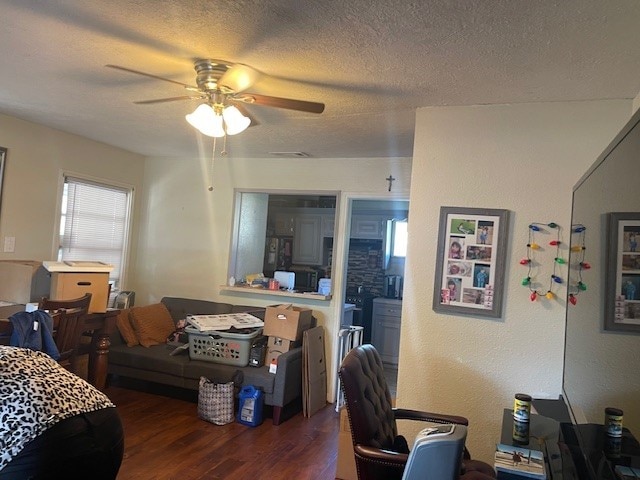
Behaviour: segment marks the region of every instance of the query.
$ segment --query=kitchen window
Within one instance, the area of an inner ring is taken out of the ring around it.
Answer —
[[[58,255],[58,261],[99,261],[114,265],[109,280],[112,292],[119,291],[124,276],[126,252],[133,188],[125,187],[65,175],[61,207]]]
[[[391,256],[404,258],[406,257],[408,237],[408,224],[407,220],[393,220],[391,223]]]

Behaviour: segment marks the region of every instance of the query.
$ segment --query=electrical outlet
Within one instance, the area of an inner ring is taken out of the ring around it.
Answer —
[[[16,238],[11,236],[5,236],[4,239],[4,252],[9,253],[13,253],[15,250],[15,244]]]

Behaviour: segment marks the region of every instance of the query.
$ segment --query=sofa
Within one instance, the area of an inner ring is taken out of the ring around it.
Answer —
[[[171,355],[177,346],[166,343],[166,339],[176,328],[177,323],[188,315],[222,314],[241,312],[247,312],[263,320],[265,308],[176,297],[164,297],[159,304],[137,307],[121,311],[117,320],[117,331],[111,335],[111,344],[108,357],[108,372],[110,380],[114,375],[198,391],[200,377],[203,376],[217,382],[228,382],[238,377],[238,370],[242,373],[242,385],[251,385],[263,389],[265,405],[272,407],[272,417],[274,426],[280,424],[290,412],[299,410],[302,396],[302,347],[293,348],[278,357],[276,374],[270,373],[268,364],[260,367],[228,365],[199,360],[191,360],[187,349]]]

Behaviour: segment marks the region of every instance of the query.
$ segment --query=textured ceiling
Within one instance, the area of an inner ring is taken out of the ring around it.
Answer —
[[[0,0],[0,59],[0,112],[147,155],[196,155],[211,148],[211,138],[198,136],[183,118],[199,104],[191,101],[136,106],[133,101],[184,95],[181,86],[106,68],[104,64],[115,64],[195,85],[194,59],[213,58],[248,64],[265,75],[248,91],[270,95],[325,102],[325,112],[317,115],[259,106],[246,107],[259,124],[228,140],[227,149],[232,156],[265,157],[270,152],[303,151],[314,157],[412,156],[415,108],[424,106],[494,104],[528,102],[633,98],[640,92],[640,4],[637,0],[570,0],[556,1],[506,0],[415,0],[326,0],[196,0],[188,1],[148,0],[72,1]]]

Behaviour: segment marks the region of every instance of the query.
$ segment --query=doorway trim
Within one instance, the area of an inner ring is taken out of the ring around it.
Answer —
[[[339,202],[340,206],[338,235],[334,237],[333,264],[336,275],[332,271],[333,289],[333,298],[334,302],[333,309],[334,322],[333,327],[336,334],[331,337],[333,355],[331,361],[331,367],[334,378],[330,387],[331,397],[335,400],[337,396],[337,372],[342,359],[338,358],[340,354],[339,349],[339,339],[337,334],[340,330],[342,314],[345,302],[348,264],[349,242],[351,235],[351,224],[353,212],[353,202],[357,200],[365,200],[386,202],[403,201],[410,205],[409,192],[402,192],[377,195],[369,193],[356,193],[342,192]],[[409,267],[405,261],[405,270]],[[339,266],[339,270],[334,267]]]

